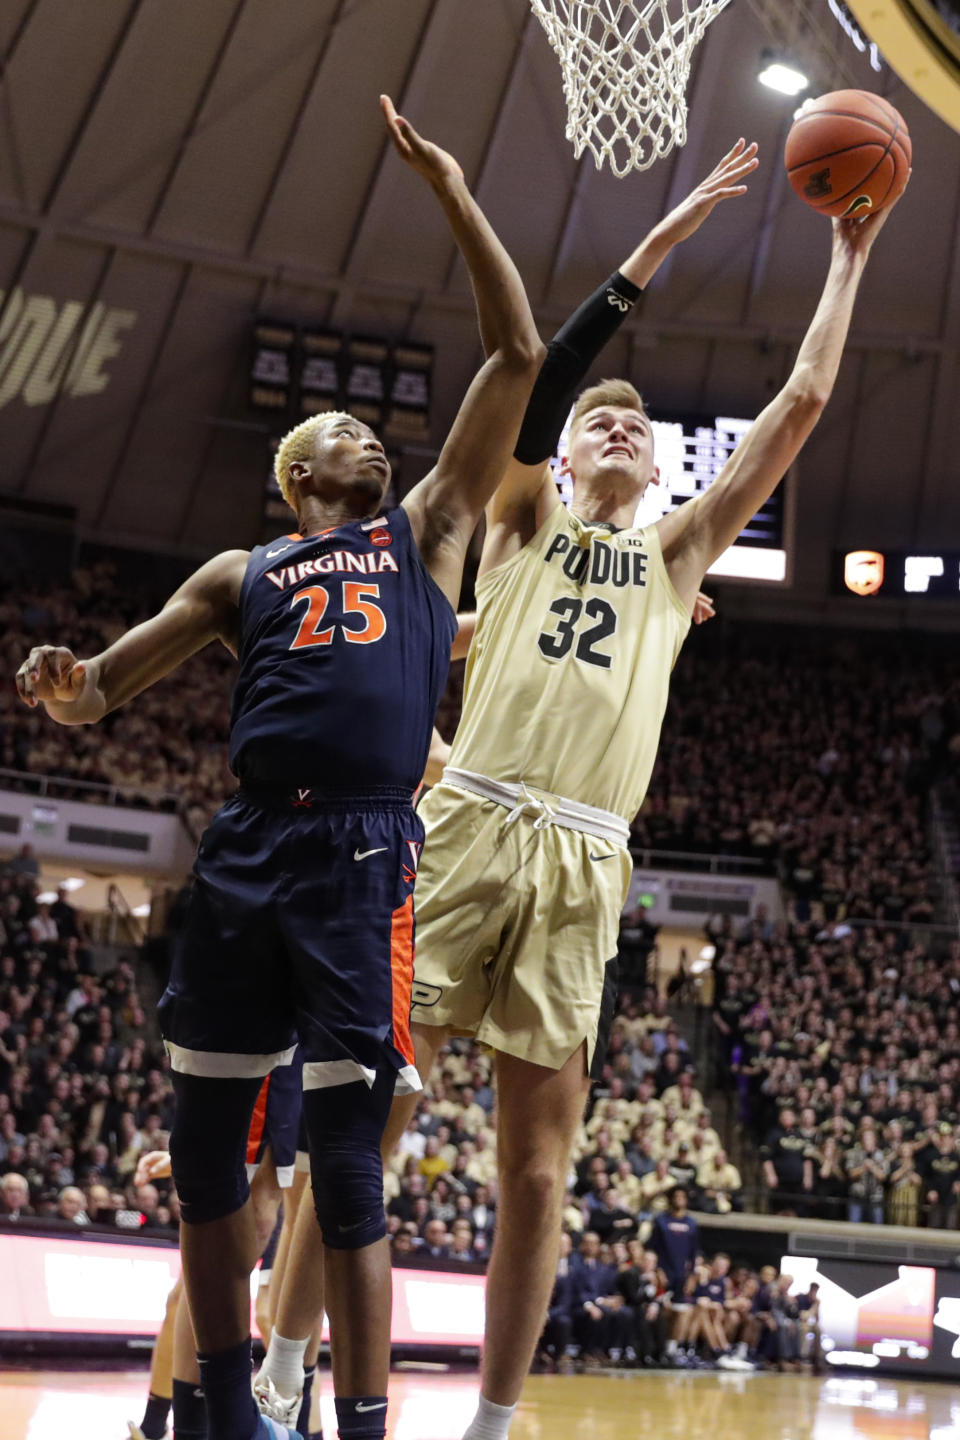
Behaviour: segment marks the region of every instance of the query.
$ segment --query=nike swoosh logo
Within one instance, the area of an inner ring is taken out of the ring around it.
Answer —
[[[374,1404],[366,1404],[363,1402],[357,1402],[355,1406],[356,1413],[365,1413],[383,1408],[387,1408],[387,1401]]]
[[[606,854],[595,854],[591,852],[589,857],[591,861],[599,861],[614,857],[619,852],[610,852]]]
[[[274,550],[268,550],[266,553],[266,558],[274,558],[286,552],[293,547],[287,545]]]
[[[361,861],[370,856],[380,853],[384,853],[388,847],[380,847],[363,852],[356,849],[353,857],[354,861]]]

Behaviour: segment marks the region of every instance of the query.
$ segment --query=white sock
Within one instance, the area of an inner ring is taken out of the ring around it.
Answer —
[[[304,1377],[304,1356],[310,1337],[298,1341],[285,1338],[273,1329],[267,1353],[259,1377],[271,1379],[277,1390],[287,1399],[302,1393]]]
[[[510,1424],[517,1405],[507,1406],[498,1405],[481,1395],[476,1415],[464,1434],[463,1440],[507,1440]]]

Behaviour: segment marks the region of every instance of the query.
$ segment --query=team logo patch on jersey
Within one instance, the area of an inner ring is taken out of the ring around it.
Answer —
[[[379,546],[388,546],[392,544],[392,537],[387,529],[378,529],[371,532],[369,538],[372,544]]]
[[[294,808],[312,808],[313,802],[311,789],[307,788],[299,788],[291,797],[291,802]]]

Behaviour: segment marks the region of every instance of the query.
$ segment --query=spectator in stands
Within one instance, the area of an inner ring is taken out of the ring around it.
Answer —
[[[537,1352],[537,1368],[563,1373],[571,1368],[569,1352],[572,1339],[572,1323],[573,1293],[571,1273],[571,1261],[572,1245],[569,1233],[563,1232],[560,1239],[560,1250],[554,1284],[548,1306],[546,1321]]]
[[[593,1365],[602,1363],[609,1341],[610,1328],[607,1308],[601,1303],[616,1294],[616,1269],[600,1259],[601,1239],[594,1231],[586,1231],[582,1237],[580,1249],[571,1266],[572,1314],[572,1327],[574,1339],[588,1364]]]
[[[22,1174],[11,1171],[0,1177],[0,1217],[9,1221],[14,1221],[31,1217],[35,1213],[30,1205],[30,1195],[28,1181]]]
[[[761,1150],[764,1177],[770,1193],[770,1208],[775,1213],[797,1214],[806,1209],[804,1197],[813,1191],[813,1166],[810,1148],[799,1132],[794,1111],[789,1106],[782,1111],[779,1124],[771,1129]]]
[[[928,1223],[935,1228],[957,1229],[958,1199],[960,1195],[960,1153],[952,1130],[947,1126],[937,1133],[935,1151],[928,1163],[925,1173],[927,1203],[930,1208]]]
[[[427,1221],[423,1231],[423,1242],[417,1252],[418,1259],[446,1260],[450,1253],[449,1238],[446,1226],[442,1220],[432,1218]]]
[[[78,1226],[84,1226],[90,1224],[90,1219],[85,1209],[85,1197],[82,1190],[77,1187],[70,1185],[61,1190],[58,1198],[56,1214],[58,1219],[65,1221]]]
[[[848,1179],[848,1196],[847,1209],[848,1219],[854,1222],[865,1221],[882,1225],[884,1217],[884,1198],[889,1168],[888,1156],[880,1146],[876,1130],[865,1124],[859,1138],[845,1153],[844,1164]]]
[[[742,1180],[739,1170],[729,1160],[725,1149],[720,1149],[703,1163],[697,1173],[697,1186],[701,1194],[700,1207],[708,1213],[724,1214],[742,1208],[740,1193],[742,1189]]]

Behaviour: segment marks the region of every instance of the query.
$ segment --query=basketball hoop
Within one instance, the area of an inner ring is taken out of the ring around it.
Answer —
[[[568,118],[566,133],[578,158],[589,148],[599,169],[606,160],[614,174],[621,178],[634,169],[645,170],[674,147],[686,143],[686,91],[693,52],[708,25],[731,0],[531,0],[531,5],[561,63]]]

